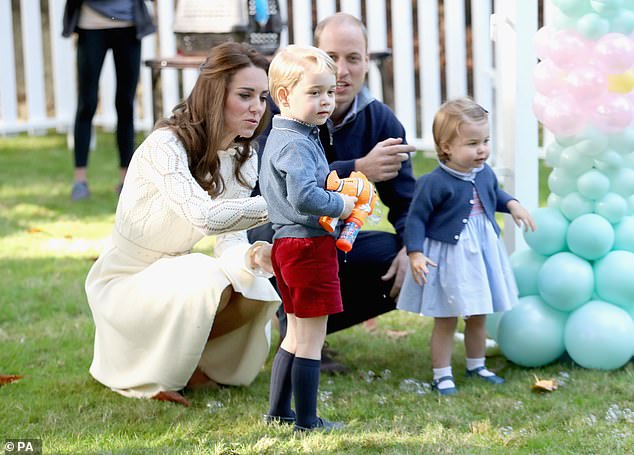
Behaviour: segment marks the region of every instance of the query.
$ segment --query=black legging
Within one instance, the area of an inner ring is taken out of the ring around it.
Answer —
[[[78,33],[77,54],[78,98],[74,130],[74,151],[75,167],[86,167],[88,162],[89,147],[91,136],[92,121],[98,104],[98,96],[99,78],[107,50],[112,48],[116,73],[116,88],[115,105],[117,113],[117,122],[116,135],[121,167],[127,169],[134,150],[134,99],[140,71],[141,41],[136,39],[136,27],[95,30],[80,29]]]

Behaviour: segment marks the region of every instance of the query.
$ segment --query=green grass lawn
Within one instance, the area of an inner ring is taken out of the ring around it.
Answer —
[[[505,360],[498,352],[492,351],[487,363],[508,381],[497,388],[467,381],[464,377],[464,348],[456,341],[453,367],[460,393],[451,399],[442,399],[427,390],[431,377],[428,341],[432,320],[396,311],[378,318],[378,329],[371,333],[361,326],[329,336],[329,344],[353,370],[350,375],[321,378],[319,413],[325,417],[348,422],[347,430],[334,434],[314,434],[295,438],[290,428],[265,427],[260,418],[267,408],[270,359],[252,386],[188,394],[192,408],[153,401],[124,398],[95,382],[89,374],[94,328],[83,289],[84,278],[112,226],[116,204],[114,186],[119,182],[112,134],[99,134],[98,149],[91,154],[90,177],[92,200],[73,204],[69,199],[73,161],[64,136],[53,134],[41,137],[0,138],[0,373],[25,375],[21,381],[0,387],[0,443],[6,438],[42,438],[45,453],[139,454],[143,453],[248,454],[340,453],[345,454],[416,454],[439,453],[489,454],[524,453],[615,454],[634,453],[634,364],[609,372],[586,370],[565,361],[536,369],[521,368]],[[530,391],[535,378],[562,380],[559,390],[541,395]],[[435,161],[416,156],[415,167],[417,174],[433,166]],[[205,240],[197,249],[208,252],[214,243]],[[544,182],[539,200],[545,201]],[[542,183],[548,170],[541,167]]]

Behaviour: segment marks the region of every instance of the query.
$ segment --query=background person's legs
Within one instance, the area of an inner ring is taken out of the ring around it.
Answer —
[[[77,107],[74,128],[74,181],[73,190],[71,196],[73,200],[86,199],[89,195],[86,171],[92,131],[92,121],[97,107],[98,99],[99,78],[108,47],[105,30],[80,30],[78,34],[77,49],[77,82],[78,86]]]
[[[112,31],[111,40],[117,80],[115,100],[115,105],[117,113],[117,123],[116,136],[119,153],[122,182],[134,150],[134,101],[139,77],[141,54],[141,41],[136,38],[136,30],[133,26],[129,28],[117,29]]]

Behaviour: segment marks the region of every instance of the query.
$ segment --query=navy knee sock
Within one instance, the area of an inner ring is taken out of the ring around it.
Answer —
[[[317,419],[316,409],[320,374],[320,360],[309,359],[296,357],[293,363],[292,372],[292,387],[296,411],[296,424],[303,427],[311,427]]]
[[[292,392],[291,377],[291,373],[294,362],[295,356],[280,347],[275,355],[272,367],[271,375],[269,403],[270,401],[269,416],[288,417],[292,416],[291,403]]]

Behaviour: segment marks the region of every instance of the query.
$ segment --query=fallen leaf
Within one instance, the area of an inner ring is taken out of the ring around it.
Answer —
[[[27,233],[33,234],[34,233],[40,233],[44,232],[41,228],[33,227],[32,227],[27,230]]]
[[[552,392],[558,388],[557,381],[553,379],[540,379],[535,377],[536,382],[532,385],[531,389],[536,392]]]
[[[363,325],[365,329],[369,332],[374,332],[376,331],[378,327],[378,323],[376,318],[374,318],[364,321]]]
[[[397,339],[405,337],[414,332],[410,330],[401,330],[403,331],[395,330],[386,330],[385,332],[387,336],[393,339]]]
[[[23,376],[15,375],[0,375],[0,386],[12,383],[17,381],[23,378]]]

